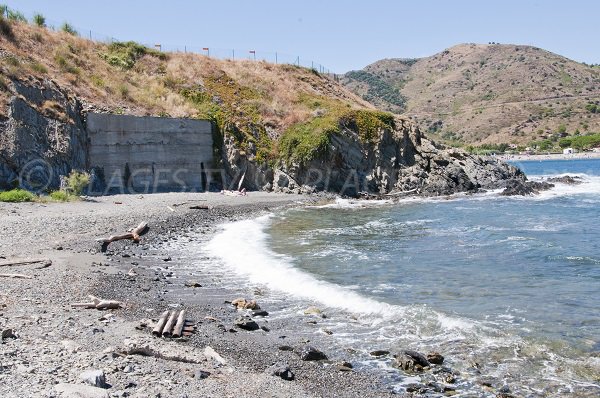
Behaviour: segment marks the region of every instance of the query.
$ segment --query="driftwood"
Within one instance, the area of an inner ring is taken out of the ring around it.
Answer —
[[[74,303],[70,305],[75,308],[79,307],[83,308],[103,310],[108,309],[117,309],[122,307],[123,303],[113,300],[107,300],[98,298],[92,295],[88,296],[91,300],[91,302],[79,303]]]
[[[207,205],[192,205],[194,206],[190,206],[189,209],[196,210],[208,210],[209,208],[209,206]]]
[[[142,222],[135,228],[130,232],[119,235],[114,235],[109,237],[105,239],[99,239],[102,243],[101,251],[104,252],[107,250],[109,244],[113,242],[126,239],[130,239],[137,243],[140,241],[140,236],[146,232],[148,228],[148,225],[146,221]]]
[[[171,336],[171,332],[177,320],[177,311],[172,311],[164,328],[162,334],[165,337],[169,337]]]
[[[0,277],[12,278],[29,279],[33,279],[33,277],[28,275],[20,274],[12,274],[9,273],[5,274],[0,274]]]
[[[175,338],[183,336],[182,332],[185,324],[185,310],[182,310],[179,315],[177,322],[174,327],[172,335]]]
[[[157,336],[161,336],[164,327],[166,323],[169,316],[169,311],[165,311],[160,317],[158,322],[152,332],[153,335]]]
[[[45,268],[51,265],[52,265],[52,261],[48,259],[29,259],[25,260],[17,260],[2,262],[0,262],[0,267],[7,266],[17,266],[35,264],[41,263],[42,265],[38,268]]]

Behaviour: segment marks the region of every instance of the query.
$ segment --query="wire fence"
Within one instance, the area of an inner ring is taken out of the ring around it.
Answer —
[[[155,49],[162,52],[191,53],[199,54],[212,58],[224,60],[241,60],[262,61],[277,64],[285,64],[294,65],[307,68],[328,76],[334,79],[338,79],[337,75],[324,65],[309,58],[275,51],[265,51],[253,49],[217,48],[208,46],[194,45],[181,45],[156,42],[153,43],[143,42],[139,44]],[[80,36],[95,42],[99,42],[107,44],[123,41],[112,36],[97,32],[78,26],[61,22],[45,19],[46,27],[52,30],[57,31],[68,29]],[[6,8],[7,17],[12,10]],[[33,24],[33,17],[30,19]]]

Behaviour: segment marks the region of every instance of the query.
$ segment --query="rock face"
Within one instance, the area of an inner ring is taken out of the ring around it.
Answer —
[[[86,165],[86,132],[83,121],[81,103],[64,92],[53,82],[48,80],[25,82],[14,80],[11,85],[16,95],[11,98],[8,111],[8,118],[0,121],[0,189],[7,189],[20,185],[34,191],[59,188],[60,176],[68,175],[72,169],[84,169]]]
[[[480,189],[492,189],[503,188],[508,180],[525,181],[525,176],[518,168],[499,161],[468,154],[456,149],[445,149],[426,139],[412,122],[397,117],[394,130],[380,129],[376,139],[368,143],[361,142],[358,133],[347,128],[340,134],[333,134],[327,155],[306,163],[297,163],[285,166],[274,172],[273,186],[275,191],[298,192],[330,191],[343,195],[358,197],[361,193],[380,194],[395,193],[428,196],[448,195],[460,192],[475,192]]]
[[[223,186],[228,189],[267,190],[310,193],[324,191],[355,197],[365,194],[385,194],[435,196],[489,189],[504,188],[509,180],[524,182],[526,178],[520,170],[503,162],[471,155],[456,149],[445,149],[426,139],[412,121],[397,117],[393,129],[382,128],[368,141],[363,141],[357,127],[342,127],[340,132],[331,134],[327,151],[322,155],[308,162],[282,162],[274,167],[260,161],[255,145],[250,143],[243,151],[236,142],[236,127],[230,124],[224,128],[220,151],[223,170],[221,174]],[[88,161],[88,140],[81,103],[49,80],[24,82],[15,80],[11,82],[11,91],[16,94],[11,100],[6,118],[0,122],[0,189],[7,189],[18,185],[36,191],[60,188],[60,176],[68,175],[72,169],[86,169]],[[266,131],[275,140],[278,132]],[[257,134],[262,127],[257,125]]]

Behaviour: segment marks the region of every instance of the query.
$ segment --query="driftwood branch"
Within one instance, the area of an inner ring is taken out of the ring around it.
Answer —
[[[146,232],[148,228],[148,225],[146,221],[142,222],[135,228],[130,232],[119,235],[114,235],[109,237],[105,239],[98,239],[102,242],[101,251],[104,252],[107,250],[109,244],[115,241],[130,239],[137,243],[140,241],[140,236]]]
[[[0,277],[12,278],[29,279],[33,279],[33,277],[28,275],[21,274],[17,274],[3,273],[5,274],[0,274]]]
[[[0,262],[0,267],[9,266],[17,266],[35,264],[41,263],[42,265],[38,268],[45,268],[51,265],[52,261],[48,259],[27,259],[25,260],[14,260],[10,261]]]
[[[103,310],[108,309],[117,309],[122,307],[123,303],[113,300],[107,300],[98,298],[90,295],[89,297],[91,300],[90,302],[80,303],[75,303],[71,304],[72,307],[77,308],[83,308]]]

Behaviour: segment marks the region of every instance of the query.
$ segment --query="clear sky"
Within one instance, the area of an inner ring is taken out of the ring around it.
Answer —
[[[468,42],[483,43],[493,42],[534,45],[581,62],[600,63],[600,39],[597,31],[600,15],[600,0],[555,1],[551,0],[421,0],[401,1],[367,0],[363,1],[343,0],[212,0],[208,1],[100,0],[93,1],[71,0],[36,1],[32,0],[0,0],[5,4],[24,13],[29,19],[35,11],[42,13],[53,25],[67,21],[77,27],[84,37],[91,31],[124,40],[170,45],[233,49],[246,55],[248,50],[286,53],[317,61],[338,73],[361,68],[379,59],[396,57],[411,58],[431,55],[456,44]]]

